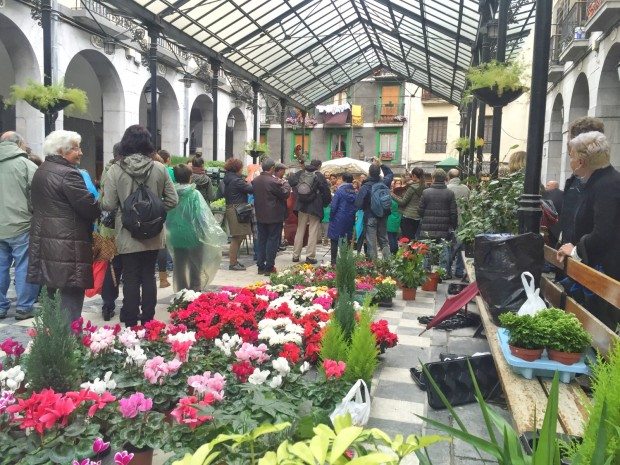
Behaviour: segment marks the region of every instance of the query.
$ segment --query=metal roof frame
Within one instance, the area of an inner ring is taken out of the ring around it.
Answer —
[[[411,82],[454,104],[460,101],[465,82],[465,73],[472,60],[472,48],[479,40],[480,8],[493,8],[494,0],[95,0],[108,5],[150,28],[157,28],[163,36],[200,56],[219,61],[225,70],[247,81],[259,84],[262,90],[306,110],[324,101],[342,89],[382,68],[392,72],[404,81]],[[512,58],[532,26],[536,0],[511,0],[506,59]]]

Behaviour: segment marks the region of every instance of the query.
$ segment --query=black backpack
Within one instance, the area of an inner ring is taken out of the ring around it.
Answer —
[[[123,227],[129,231],[133,239],[144,240],[154,238],[162,231],[166,218],[166,211],[162,200],[156,195],[152,191],[145,183],[148,179],[152,168],[151,166],[144,177],[142,182],[137,182],[138,186],[125,200],[121,208],[122,213],[121,218]],[[135,182],[135,178],[128,173],[124,170]]]

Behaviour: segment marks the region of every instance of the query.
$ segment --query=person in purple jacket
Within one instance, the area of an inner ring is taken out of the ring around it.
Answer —
[[[350,242],[352,237],[353,228],[355,221],[356,208],[355,205],[356,192],[352,184],[353,176],[348,173],[343,173],[339,181],[339,185],[332,199],[330,207],[330,217],[327,235],[331,242],[331,264],[335,266],[338,252],[339,241],[344,238]]]

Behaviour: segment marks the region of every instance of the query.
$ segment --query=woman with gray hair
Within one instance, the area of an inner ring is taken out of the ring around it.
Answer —
[[[600,267],[604,273],[615,279],[620,279],[620,243],[617,236],[620,226],[620,173],[610,165],[610,151],[609,144],[604,134],[594,131],[579,134],[569,142],[570,167],[576,177],[582,178],[583,186],[583,200],[575,214],[575,232],[574,236],[576,244],[568,243],[561,246],[557,254],[561,262],[567,257],[571,257],[592,267]],[[593,306],[589,305],[589,310],[602,321],[614,330],[620,321],[620,310],[600,302]]]
[[[60,130],[49,134],[45,140],[43,148],[47,158],[34,174],[31,191],[33,209],[28,274],[28,282],[47,286],[50,294],[59,291],[61,309],[67,312],[68,324],[80,317],[84,299],[84,290],[93,287],[92,260],[92,223],[100,214],[99,204],[87,187],[78,167],[82,154],[80,146],[81,136],[76,132]]]

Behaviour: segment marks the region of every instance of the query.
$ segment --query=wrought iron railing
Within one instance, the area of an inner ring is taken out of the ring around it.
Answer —
[[[561,34],[555,34],[551,36],[550,51],[550,64],[554,65],[561,64],[559,59],[561,51]]]
[[[382,123],[402,123],[404,118],[404,103],[395,103],[390,101],[383,103],[381,97],[375,106],[375,122]]]
[[[577,1],[570,9],[566,15],[561,18],[558,23],[558,31],[561,36],[561,47],[562,49],[566,48],[569,43],[576,39],[586,39],[586,34],[584,26],[587,21],[587,1]]]
[[[443,141],[445,142],[427,142],[425,145],[425,153],[445,153],[447,148],[447,142]]]

